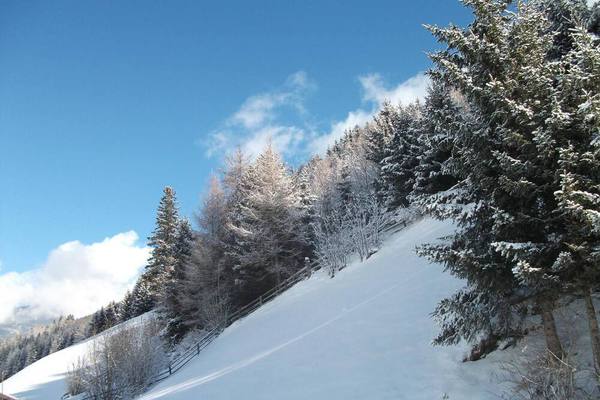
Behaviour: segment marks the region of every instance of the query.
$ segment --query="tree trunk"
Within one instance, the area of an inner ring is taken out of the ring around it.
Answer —
[[[553,355],[559,359],[562,359],[564,356],[564,352],[559,338],[557,333],[555,321],[553,315],[553,307],[552,302],[547,300],[543,300],[540,304],[542,321],[543,325],[547,348]]]
[[[600,375],[600,331],[598,326],[598,322],[591,294],[591,290],[587,287],[583,292],[583,296],[585,301],[588,323],[591,342],[594,360],[594,365],[596,373]]]

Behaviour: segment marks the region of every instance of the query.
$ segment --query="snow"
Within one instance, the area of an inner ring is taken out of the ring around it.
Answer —
[[[462,283],[443,271],[440,265],[429,264],[414,253],[415,246],[448,234],[454,229],[450,224],[429,219],[423,219],[394,235],[385,242],[381,250],[363,263],[356,261],[330,279],[324,270],[316,273],[308,280],[301,282],[252,314],[229,327],[197,357],[176,374],[155,386],[137,400],[253,399],[385,399],[436,400],[447,394],[450,400],[473,398],[484,400],[498,399],[504,389],[492,372],[498,372],[501,363],[518,355],[517,350],[498,352],[481,361],[462,363],[467,350],[466,346],[434,347],[430,343],[438,330],[429,315],[438,301],[461,287]],[[70,365],[87,352],[89,340],[53,354],[27,367],[5,382],[5,391],[20,399],[59,400],[66,390],[66,374]]]
[[[4,383],[4,392],[21,400],[47,400],[60,399],[67,389],[66,380],[68,371],[79,358],[87,355],[88,351],[94,340],[100,336],[109,334],[123,325],[121,324],[91,338],[62,350],[49,355],[28,366],[24,369],[8,379]],[[152,311],[126,322],[127,325],[139,323],[141,320],[152,317]]]
[[[461,287],[461,283],[442,271],[440,265],[431,265],[414,254],[415,246],[452,232],[452,226],[425,218],[393,236],[379,252],[363,263],[354,263],[330,280],[323,271],[295,286],[251,315],[229,327],[195,359],[182,370],[141,396],[139,400],[167,399],[172,400],[189,400],[203,398],[214,400],[238,398],[253,399],[428,399],[441,399],[445,393],[452,399],[497,399],[503,390],[490,373],[504,357],[492,357],[476,363],[462,363],[466,347],[433,347],[430,342],[437,330],[429,315],[439,300]]]

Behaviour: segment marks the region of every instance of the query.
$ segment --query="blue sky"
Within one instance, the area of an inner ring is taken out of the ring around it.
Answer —
[[[209,173],[217,171],[223,153],[237,143],[254,152],[270,134],[292,164],[325,145],[338,130],[369,117],[384,96],[400,101],[420,94],[425,81],[419,74],[430,66],[425,52],[438,48],[434,40],[420,24],[467,24],[471,15],[455,0],[391,1],[128,1],[4,1],[0,3],[0,244],[1,275],[12,272],[21,274],[46,268],[52,255],[57,256],[63,243],[76,241],[84,247],[132,230],[138,234],[124,240],[127,246],[142,247],[153,226],[155,209],[164,185],[176,188],[183,214],[190,216],[197,207]]]

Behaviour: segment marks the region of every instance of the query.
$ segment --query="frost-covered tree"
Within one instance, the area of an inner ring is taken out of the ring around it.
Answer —
[[[0,371],[5,379],[18,372],[32,363],[50,354],[68,347],[86,338],[88,334],[90,318],[89,316],[82,318],[76,319],[71,315],[66,316],[62,316],[47,325],[33,328],[29,331],[0,338]]]
[[[591,14],[585,0],[532,0],[532,4],[540,10],[546,17],[548,21],[547,30],[547,34],[553,36],[553,45],[549,53],[549,57],[553,59],[559,59],[566,55],[573,47],[572,30],[582,26],[587,26]]]
[[[138,316],[149,311],[153,309],[155,302],[153,293],[146,279],[142,276],[136,283],[131,293],[132,297],[132,312],[131,317]]]
[[[175,264],[167,280],[163,297],[161,311],[168,320],[167,329],[169,337],[181,337],[187,330],[184,325],[183,320],[183,308],[181,304],[181,296],[182,286],[186,278],[185,273],[186,266],[189,264],[192,256],[194,241],[194,233],[188,219],[181,219],[179,223],[175,248]]]
[[[444,263],[450,272],[467,280],[468,286],[464,291],[441,303],[435,313],[443,325],[438,343],[453,343],[462,338],[473,341],[482,335],[505,337],[515,333],[515,306],[532,303],[541,315],[548,349],[559,357],[563,354],[552,313],[561,285],[558,274],[552,268],[554,260],[560,252],[564,226],[556,216],[557,203],[554,194],[558,161],[557,141],[561,140],[549,127],[547,120],[552,117],[552,105],[556,99],[555,82],[560,71],[556,63],[549,61],[554,38],[547,34],[549,24],[544,14],[532,5],[520,3],[517,12],[507,11],[508,1],[471,0],[467,3],[474,12],[475,20],[467,29],[428,27],[439,40],[448,45],[447,49],[432,55],[444,84],[451,84],[465,96],[471,115],[467,129],[460,129],[457,141],[460,148],[460,156],[456,165],[461,180],[452,193],[432,198],[432,208],[439,216],[452,217],[459,227],[448,243],[424,247],[421,252],[436,261]]]
[[[251,299],[292,273],[302,267],[308,248],[306,227],[302,225],[303,215],[299,195],[294,186],[287,168],[270,144],[246,171],[243,178],[243,196],[237,208],[239,216],[229,227],[235,238],[236,247],[231,251],[235,261],[234,267],[235,281],[242,294],[242,298]]]
[[[386,152],[395,134],[401,127],[399,111],[398,107],[392,104],[388,101],[385,101],[378,112],[374,117],[372,122],[367,124],[365,128],[368,153],[368,158],[378,166],[387,155]]]
[[[132,398],[144,391],[154,375],[160,371],[165,365],[166,358],[159,337],[159,332],[162,327],[155,319],[146,319],[134,325],[120,327],[115,331],[94,339],[90,344],[88,353],[77,362],[69,372],[67,382],[70,395],[85,393],[90,397],[110,400],[125,398]]]
[[[226,228],[227,220],[227,199],[219,181],[213,177],[202,207],[197,216],[199,231],[195,240],[191,256],[185,266],[179,297],[179,301],[181,305],[181,318],[186,327],[193,328],[211,328],[223,322],[227,315],[229,308],[232,283],[231,267],[225,263],[230,259],[225,257],[225,248],[228,237]]]
[[[420,120],[416,129],[420,152],[418,156],[418,164],[415,168],[415,182],[412,193],[413,198],[433,194],[449,189],[458,182],[453,166],[454,158],[457,154],[455,139],[465,120],[465,114],[469,112],[464,105],[459,92],[434,77],[425,99]]]
[[[400,124],[401,124],[399,108],[388,101],[385,101],[378,112],[374,117],[372,121],[363,128],[366,141],[366,158],[376,166],[377,170],[376,178],[373,183],[379,201],[383,201],[385,196],[385,183],[382,182],[380,170],[384,158],[389,155],[388,152],[392,141],[396,132],[401,129]]]
[[[177,261],[176,248],[179,223],[179,219],[175,191],[170,187],[165,187],[157,212],[155,229],[152,234],[148,239],[148,244],[152,249],[151,256],[146,267],[146,270],[142,278],[145,280],[153,299],[154,303],[161,297],[167,281]]]
[[[384,150],[384,157],[380,162],[382,195],[384,203],[391,209],[408,206],[408,197],[412,192],[416,177],[415,174],[422,151],[418,136],[418,127],[421,111],[418,103],[403,107],[399,107],[394,122],[395,130],[391,139]]]
[[[131,318],[135,317],[134,306],[134,299],[131,291],[128,290],[120,304],[120,321],[123,322],[128,320]]]
[[[564,139],[563,144],[559,150],[560,186],[555,192],[558,202],[557,212],[566,228],[562,250],[556,259],[553,267],[561,276],[561,281],[569,284],[570,291],[583,297],[586,307],[596,371],[600,373],[600,334],[594,304],[592,300],[592,292],[597,290],[600,283],[600,195],[600,50],[597,40],[581,26],[571,32],[572,48],[565,58],[565,71],[558,84],[558,95],[553,107],[553,117],[549,119],[550,125],[556,135],[562,135]]]

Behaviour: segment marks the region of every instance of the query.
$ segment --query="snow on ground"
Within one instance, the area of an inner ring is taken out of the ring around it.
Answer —
[[[445,393],[452,399],[498,399],[502,390],[491,372],[506,354],[475,363],[461,363],[466,347],[432,347],[430,343],[437,330],[429,315],[439,300],[460,287],[461,283],[442,271],[440,265],[431,265],[414,254],[416,244],[432,241],[450,232],[450,225],[428,219],[424,219],[393,236],[379,252],[363,263],[355,263],[331,279],[320,273],[298,284],[256,312],[231,326],[186,367],[142,396],[140,400],[167,399],[171,400],[220,399],[352,399],[441,399]]]
[[[4,384],[4,392],[13,396],[20,400],[58,400],[67,390],[66,380],[68,371],[79,358],[87,355],[91,345],[99,336],[109,334],[123,325],[121,324],[89,339],[47,356],[28,366],[24,369],[8,379]],[[147,313],[124,323],[127,325],[136,324],[145,319],[153,317],[151,313]]]

